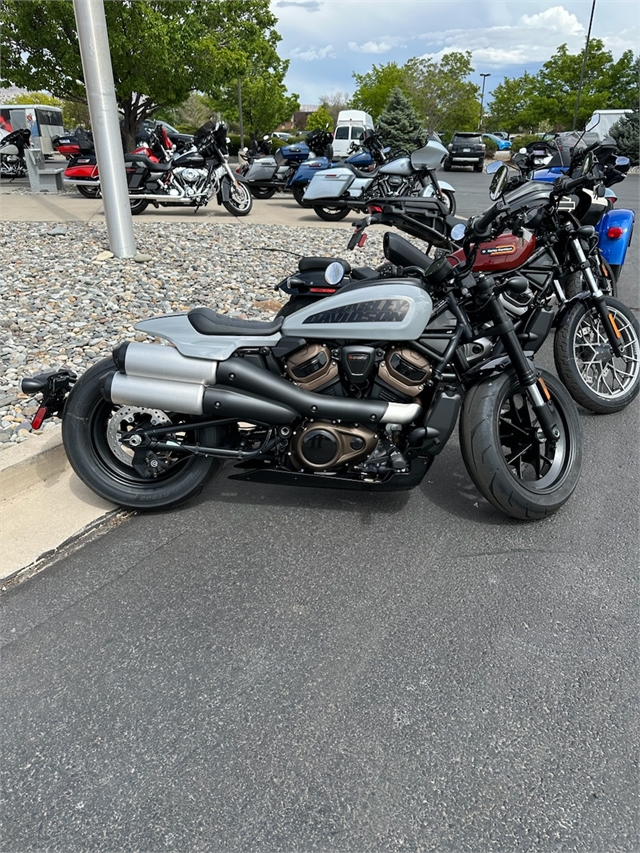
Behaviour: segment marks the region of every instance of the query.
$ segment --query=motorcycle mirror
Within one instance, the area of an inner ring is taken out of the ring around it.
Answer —
[[[344,277],[345,273],[345,269],[341,263],[336,261],[328,265],[324,273],[325,281],[329,284],[334,286],[340,283]]]
[[[451,231],[451,236],[454,241],[458,242],[462,241],[465,235],[466,230],[466,226],[460,223],[454,226]]]
[[[629,158],[625,156],[616,156],[615,163],[617,167],[627,166],[630,162]]]
[[[501,167],[502,163],[499,161],[492,161],[487,165],[485,170],[487,174],[494,174]]]
[[[489,192],[489,196],[492,201],[497,200],[503,193],[509,178],[509,169],[502,163],[501,167],[496,171],[491,184]]]

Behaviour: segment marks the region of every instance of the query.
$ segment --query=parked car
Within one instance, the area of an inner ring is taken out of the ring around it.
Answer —
[[[509,150],[512,148],[511,143],[509,140],[492,133],[484,133],[482,137],[492,141],[497,147],[497,151]]]
[[[448,171],[454,166],[473,166],[475,171],[480,172],[483,170],[486,146],[482,141],[482,135],[478,132],[455,132],[448,146],[449,153],[443,164],[444,171]]]
[[[190,147],[193,143],[194,137],[192,134],[185,134],[180,132],[166,121],[149,119],[142,122],[140,130],[136,136],[136,143],[139,144],[148,140],[150,131],[156,123],[162,125],[165,129],[170,140],[176,147],[179,150]]]
[[[284,141],[287,141],[292,138],[292,134],[291,134],[287,132],[274,132],[270,135]]]
[[[504,131],[493,131],[488,133],[490,133],[490,135],[498,137],[505,140],[509,140],[509,136],[508,132]]]

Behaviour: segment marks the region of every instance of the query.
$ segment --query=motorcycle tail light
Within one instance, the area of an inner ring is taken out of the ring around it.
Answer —
[[[47,413],[47,407],[41,406],[38,410],[32,421],[31,425],[33,430],[39,429]]]
[[[367,212],[371,214],[375,214],[382,213],[382,207],[381,207],[377,205],[368,205],[367,208]]]
[[[623,234],[623,229],[616,226],[612,226],[607,229],[607,238],[614,240],[619,239]]]

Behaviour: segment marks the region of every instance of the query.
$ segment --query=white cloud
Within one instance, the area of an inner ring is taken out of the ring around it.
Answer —
[[[318,49],[313,45],[307,49],[301,48],[295,48],[290,51],[289,58],[308,62],[321,59],[331,58],[335,58],[336,54],[332,45],[328,45],[325,47]]]
[[[284,8],[286,7],[299,8],[309,12],[318,12],[321,8],[320,0],[301,0],[301,2],[296,2],[296,0],[279,0],[275,4],[275,8]]]
[[[525,27],[537,29],[545,29],[565,35],[582,36],[586,35],[585,29],[574,14],[570,13],[561,6],[555,6],[533,15],[523,15],[519,21]]]
[[[380,54],[387,53],[397,47],[402,46],[402,38],[387,38],[380,41],[369,41],[359,46],[356,42],[349,42],[348,45],[349,50],[357,53],[368,54]]]

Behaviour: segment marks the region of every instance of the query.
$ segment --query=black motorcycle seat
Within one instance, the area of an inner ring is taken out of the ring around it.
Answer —
[[[285,318],[280,317],[271,322],[267,321],[246,320],[232,317],[218,313],[207,307],[197,307],[188,312],[188,319],[191,324],[200,334],[228,336],[234,335],[265,336],[276,334],[281,328]]]
[[[372,171],[362,171],[358,169],[351,164],[345,162],[341,164],[341,167],[348,168],[356,177],[361,178],[368,179],[373,178],[377,175],[379,167],[377,167]]]
[[[298,268],[300,272],[303,272],[311,270],[325,270],[332,262],[339,262],[344,268],[347,275],[351,272],[351,264],[346,260],[341,258],[329,257],[304,257],[299,260]]]
[[[149,159],[146,155],[138,154],[126,154],[124,158],[125,163],[140,163],[147,167],[150,171],[159,172],[168,171],[173,168],[173,164],[170,162],[155,162]]]

